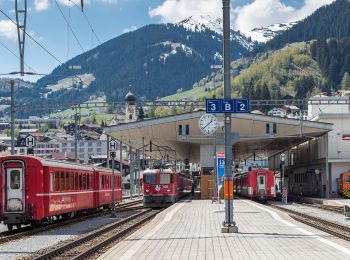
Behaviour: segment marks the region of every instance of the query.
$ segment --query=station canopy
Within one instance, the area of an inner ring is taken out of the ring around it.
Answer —
[[[172,158],[176,157],[176,159],[181,160],[188,158],[193,162],[199,162],[200,150],[200,145],[212,145],[215,137],[202,134],[199,128],[198,124],[200,117],[206,112],[202,111],[197,111],[189,113],[128,123],[121,123],[115,126],[111,126],[104,129],[105,133],[113,138],[118,140],[135,149],[141,149],[143,143],[145,146],[145,153],[156,159],[164,158],[166,153]],[[332,130],[332,124],[294,119],[275,117],[249,113],[245,114],[240,114],[236,113],[231,115],[232,124],[231,129],[233,144],[233,150],[234,158],[239,160],[250,159],[255,155],[261,158],[265,158],[286,150],[313,138],[319,137]],[[224,145],[224,119],[223,115],[218,115],[219,123],[219,127],[216,134],[216,141],[217,145]]]

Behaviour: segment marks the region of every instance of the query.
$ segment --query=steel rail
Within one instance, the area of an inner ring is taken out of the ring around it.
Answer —
[[[350,242],[350,227],[342,225],[332,222],[319,218],[315,217],[302,213],[276,205],[268,205],[271,207],[288,213],[288,215],[294,219],[305,224],[330,234]]]
[[[98,250],[102,247],[109,243],[128,232],[137,227],[141,224],[153,217],[160,212],[149,209],[144,211],[136,214],[129,217],[113,223],[107,226],[108,227],[101,228],[94,232],[83,237],[61,246],[50,251],[40,256],[34,258],[32,259],[37,260],[52,259],[53,257],[60,256],[64,253],[71,249],[75,249],[79,246],[84,244],[94,239],[99,237],[104,234],[109,232],[131,221],[141,218],[141,220],[136,222],[132,226],[125,228],[113,235],[99,243],[95,245],[90,245],[89,249],[84,252],[75,252],[76,256],[73,259],[83,259],[87,256]],[[72,253],[69,255],[72,260]]]
[[[69,219],[64,221],[59,221],[56,223],[46,225],[42,227],[34,228],[30,226],[22,228],[17,230],[12,231],[7,231],[0,233],[0,245],[20,238],[32,236],[37,234],[65,226],[71,224],[94,218],[99,216],[103,216],[107,214],[110,214],[110,210],[106,210],[101,212],[97,212],[92,214],[79,217],[73,219]],[[141,204],[143,200],[139,200],[119,205],[115,212],[120,212],[137,209],[140,209],[140,207],[133,207],[134,205]]]

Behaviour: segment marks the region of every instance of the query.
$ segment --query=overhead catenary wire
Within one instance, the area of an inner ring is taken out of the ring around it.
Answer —
[[[69,22],[63,13],[63,12],[58,3],[57,0],[55,0],[55,3],[61,14],[68,26],[68,27],[76,40],[78,44],[82,50],[84,53],[85,51],[82,45],[76,35],[71,26]]]
[[[39,46],[54,59],[61,65],[63,64],[59,59],[46,48],[40,43],[32,36],[27,32],[24,33],[34,42]],[[17,23],[11,18],[2,10],[0,8],[0,12],[8,19],[14,24],[17,26]],[[23,31],[23,30],[21,27],[20,29]]]
[[[100,45],[101,43],[101,42],[95,31],[88,18],[85,12],[82,9],[82,13],[88,24],[93,34],[99,43]],[[72,2],[76,7],[81,8],[79,5],[77,5],[73,0]]]

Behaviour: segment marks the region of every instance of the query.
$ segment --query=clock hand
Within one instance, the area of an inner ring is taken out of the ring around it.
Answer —
[[[214,121],[212,119],[208,124],[203,127],[204,129],[208,126]]]

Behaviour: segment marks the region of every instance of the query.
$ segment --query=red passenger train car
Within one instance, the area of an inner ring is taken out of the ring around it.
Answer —
[[[261,169],[255,169],[257,170],[252,170],[246,173],[241,174],[237,174],[234,178],[234,193],[238,195],[261,201],[266,201],[275,197],[275,186],[274,175],[273,171],[269,170]]]
[[[15,156],[10,156],[0,157],[1,171],[0,185],[2,188],[0,195],[0,216],[5,225],[11,230],[15,224],[18,228],[23,224],[35,224],[41,222],[51,222],[55,218],[69,218],[87,211],[95,210],[104,207],[109,207],[112,202],[112,171],[108,169],[89,166],[66,162],[43,159],[31,156]],[[121,173],[115,170],[115,202],[120,202],[122,199],[121,182]]]
[[[143,174],[143,183],[142,187],[143,195],[143,203],[145,207],[165,207],[170,205],[189,193],[193,192],[193,181],[192,176],[180,173],[177,173],[170,169],[146,169]]]

